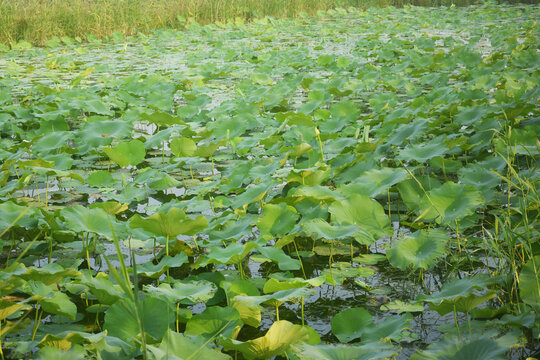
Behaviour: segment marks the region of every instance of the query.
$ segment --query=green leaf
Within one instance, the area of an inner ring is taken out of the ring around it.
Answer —
[[[115,181],[112,176],[110,172],[105,170],[100,170],[90,173],[87,179],[87,182],[89,186],[103,187],[108,186],[114,186]]]
[[[300,360],[349,360],[353,359],[358,360],[381,360],[389,358],[397,352],[389,345],[378,343],[369,343],[371,344],[359,345],[329,344],[314,345],[302,344],[292,346],[293,352],[298,356]]]
[[[67,207],[61,210],[60,214],[64,219],[68,229],[78,233],[89,232],[95,233],[103,236],[111,240],[114,238],[111,230],[111,225],[115,232],[116,236],[120,236],[124,231],[124,224],[119,222],[113,217],[100,208],[89,209],[79,205],[74,205],[76,206]]]
[[[183,280],[185,281],[178,281],[174,282],[172,287],[167,283],[162,283],[157,287],[149,285],[144,287],[147,292],[166,297],[170,299],[174,302],[178,302],[186,299],[194,303],[204,303],[213,297],[217,291],[217,287],[214,283],[205,280],[191,281]]]
[[[472,186],[468,186],[451,182],[447,182],[434,190],[429,191],[429,199],[426,195],[422,200],[419,212],[424,215],[423,219],[428,220],[435,220],[439,223],[447,224],[451,226],[466,216],[474,214],[475,209],[484,205],[484,199],[481,192]]]
[[[109,336],[114,336],[127,341],[131,341],[140,336],[141,330],[136,315],[135,304],[130,300],[126,299],[122,299],[113,304],[107,311],[105,315],[104,325],[104,329],[107,330]],[[155,297],[147,296],[141,303],[141,317],[143,324],[145,333],[150,336],[155,340],[160,340],[174,321],[174,310],[169,303]]]
[[[151,346],[147,347],[154,356],[156,360],[184,360],[188,359],[193,360],[206,360],[210,359],[214,360],[224,360],[231,359],[231,357],[222,353],[218,350],[210,347],[203,337],[186,335],[175,332],[169,329],[166,333],[159,347]]]
[[[139,164],[145,159],[146,153],[144,143],[139,140],[132,140],[118,143],[114,148],[110,147],[103,147],[102,149],[110,159],[122,167],[126,167],[130,165],[134,166]]]
[[[456,308],[456,311],[469,312],[480,304],[492,298],[496,295],[493,291],[488,291],[484,294],[479,295],[475,293],[475,289],[481,290],[485,288],[490,280],[483,276],[477,276],[468,278],[456,279],[444,284],[440,291],[436,294],[428,295],[420,294],[416,299],[422,301],[429,302],[434,310],[438,311],[442,315],[452,311]]]
[[[150,233],[156,236],[162,236],[171,239],[175,238],[180,234],[193,236],[208,227],[208,221],[204,216],[200,215],[195,219],[192,219],[186,215],[184,211],[173,206],[167,213],[163,212],[159,212],[152,215],[150,217],[144,218],[137,214],[131,217],[129,221],[129,226],[132,228],[141,228]]]
[[[78,345],[72,346],[69,343],[69,347],[65,348],[60,348],[52,346],[48,346],[41,348],[37,354],[36,359],[41,360],[82,360],[88,358],[88,355],[86,351],[82,346]],[[54,345],[58,346],[57,344]]]
[[[154,264],[151,262],[147,262],[143,264],[137,266],[137,273],[148,277],[157,278],[167,271],[166,270],[170,268],[179,267],[189,261],[187,256],[183,251],[173,257],[169,256],[164,256],[160,260],[158,264]]]
[[[445,231],[440,229],[435,229],[430,231],[420,230],[400,240],[391,247],[386,253],[391,265],[405,271],[411,264],[414,270],[420,268],[425,269],[432,267],[439,258],[445,255],[446,244],[450,240]]]
[[[328,223],[320,218],[316,218],[308,221],[302,224],[303,231],[311,237],[318,239],[335,240],[344,239],[349,237],[353,237],[356,233],[360,231],[359,227],[355,224],[347,225],[339,225],[333,226]]]
[[[178,138],[171,139],[170,147],[175,156],[180,157],[190,157],[195,155],[197,151],[197,146],[195,142],[189,138],[182,137]]]
[[[24,304],[16,303],[11,302],[3,300],[0,300],[0,320],[4,320],[5,319],[19,310],[25,306]]]
[[[540,275],[539,277],[540,269],[540,256],[535,256],[528,261],[523,267],[520,273],[519,281],[519,285],[520,295],[523,301],[527,304],[534,306],[538,305],[540,302]]]
[[[282,354],[289,349],[291,345],[295,344],[308,339],[310,335],[309,331],[299,325],[295,325],[285,320],[275,321],[264,336],[244,342],[228,339],[223,340],[220,342],[226,350],[236,350],[241,352],[246,359],[269,359],[275,356]]]
[[[23,227],[29,229],[35,228],[37,225],[39,220],[42,216],[36,209],[30,208],[26,206],[21,206],[16,204],[12,201],[8,201],[6,202],[0,203],[0,234],[12,226],[13,227]]]
[[[342,193],[350,195],[355,194],[359,194],[374,197],[380,194],[386,193],[388,189],[397,183],[399,183],[409,178],[409,174],[404,169],[390,168],[384,168],[380,169],[371,169],[362,174],[359,178],[352,183],[347,185],[340,186],[339,189]]]
[[[369,325],[372,324],[372,317],[364,308],[351,308],[340,312],[341,313],[336,314],[332,320],[331,326],[333,334],[342,342],[349,342],[362,336]]]
[[[432,142],[410,145],[406,148],[400,151],[398,158],[402,160],[411,161],[416,161],[420,163],[423,163],[430,159],[435,157],[444,155],[449,149],[438,141],[436,142]]]
[[[329,206],[329,211],[332,215],[332,220],[337,223],[346,225],[351,224],[357,225],[359,229],[354,238],[361,244],[370,244],[383,237],[392,235],[393,232],[389,224],[388,218],[384,211],[383,207],[377,202],[364,195],[352,195],[349,199],[342,201],[336,201]]]
[[[34,281],[28,281],[29,289],[24,291],[32,295],[32,300],[38,302],[44,311],[51,314],[55,314],[67,317],[68,318],[74,320],[77,313],[77,306],[71,301],[67,295],[57,290],[53,290],[57,286],[51,287],[47,286],[40,282]]]
[[[239,312],[234,307],[223,307],[213,306],[215,307],[210,307],[200,314],[195,315],[186,323],[185,335],[201,336],[206,339],[211,339],[221,335],[230,338],[236,338],[236,335],[243,325]]]
[[[267,204],[263,206],[261,215],[258,219],[258,227],[262,234],[269,234],[275,237],[282,237],[292,230],[299,217],[295,208],[284,203],[278,204]]]
[[[251,250],[257,246],[257,243],[249,242],[245,244],[234,243],[230,245],[225,248],[217,247],[213,247],[210,251],[207,256],[207,263],[235,264],[240,263],[251,251]]]
[[[405,303],[399,300],[395,300],[390,302],[383,305],[381,305],[380,310],[385,311],[392,311],[397,313],[400,314],[404,312],[423,312],[424,310],[424,305],[418,304],[414,304]]]
[[[258,246],[257,251],[263,256],[268,259],[269,259],[278,264],[280,270],[297,270],[301,268],[301,264],[299,260],[294,259],[284,253],[284,252],[281,248],[271,247],[266,247]]]

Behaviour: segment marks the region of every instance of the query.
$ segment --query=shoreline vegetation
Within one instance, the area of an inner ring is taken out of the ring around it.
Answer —
[[[285,17],[297,17],[305,14],[312,15],[318,12],[335,8],[346,8],[350,7],[365,8],[373,6],[394,6],[399,7],[407,5],[433,6],[468,5],[479,2],[474,0],[263,0],[104,0],[0,0],[0,44],[12,46],[20,41],[39,46],[45,46],[47,41],[54,38],[70,37],[84,42],[90,34],[101,39],[120,33],[124,36],[134,35],[139,32],[146,33],[162,28],[183,28],[190,20],[203,24],[225,22],[237,19],[248,21],[258,18],[268,16],[280,18]]]

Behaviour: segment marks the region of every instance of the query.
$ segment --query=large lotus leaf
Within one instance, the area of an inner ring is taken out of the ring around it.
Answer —
[[[438,180],[432,177],[426,176],[417,176],[416,179],[409,179],[404,181],[400,183],[396,186],[398,190],[403,201],[409,209],[414,211],[418,211],[420,207],[422,199],[425,197],[425,193],[440,186],[441,184]]]
[[[56,263],[49,263],[51,264],[46,264],[39,268],[33,267],[28,268],[25,272],[17,276],[27,281],[31,281],[32,280],[41,282],[47,285],[59,282],[66,278],[76,277],[82,274],[75,269],[71,268],[66,269]]]
[[[224,290],[226,294],[228,299],[232,299],[234,297],[239,295],[244,296],[259,296],[260,293],[257,287],[253,284],[252,279],[237,279],[239,280],[225,281],[221,281],[220,285]]]
[[[262,256],[278,264],[280,270],[297,270],[301,268],[301,264],[299,260],[294,259],[287,255],[285,253],[281,248],[271,247],[264,247],[260,246],[256,249]]]
[[[289,183],[293,183],[297,182],[303,185],[316,186],[320,185],[330,178],[331,174],[331,169],[328,165],[324,164],[318,164],[314,167],[303,169],[293,169],[289,174],[287,180]]]
[[[438,141],[431,141],[433,142],[424,143],[420,144],[410,145],[406,148],[400,151],[398,158],[402,160],[409,161],[416,161],[420,163],[423,163],[435,157],[439,156],[443,156],[449,149],[442,143]]]
[[[109,145],[115,139],[123,139],[128,137],[132,134],[133,125],[126,121],[110,120],[112,121],[100,121],[87,123],[78,133],[77,144],[80,148],[85,146],[89,148],[96,148],[105,145]]]
[[[238,312],[243,323],[247,325],[251,326],[255,328],[259,327],[262,318],[261,313],[261,308],[259,305],[239,300],[230,300],[230,306],[234,307]]]
[[[182,121],[180,116],[174,116],[166,112],[160,111],[156,111],[150,114],[144,113],[140,113],[140,119],[144,121],[144,120],[157,125],[166,125],[170,126],[175,125],[188,125],[183,121]]]
[[[423,220],[435,220],[439,223],[454,225],[456,221],[474,213],[475,209],[485,204],[481,191],[480,193],[475,187],[462,184],[458,184],[451,182],[446,182],[441,186],[429,192],[429,197],[425,195],[421,202],[419,212],[424,215]]]
[[[89,174],[87,178],[87,182],[89,186],[104,187],[109,187],[114,186],[115,182],[115,181],[110,172],[105,170],[99,170],[93,172]]]
[[[35,301],[40,304],[40,305],[45,312],[65,316],[70,319],[74,320],[77,313],[77,306],[71,301],[67,295],[57,290],[56,289],[56,285],[52,286],[48,286],[38,281],[29,281],[28,286],[20,290],[32,295],[31,300]]]
[[[361,337],[363,342],[368,343],[385,339],[391,339],[399,342],[399,337],[401,334],[402,330],[406,329],[409,327],[412,317],[410,314],[404,314],[406,315],[388,317],[380,322],[370,324],[365,330]]]
[[[263,206],[261,215],[258,219],[258,227],[262,234],[269,234],[275,237],[281,237],[291,231],[299,217],[299,216],[295,208],[284,203],[280,203],[278,204],[267,204]]]
[[[11,226],[18,227],[23,227],[29,229],[36,228],[39,219],[43,217],[42,216],[37,209],[31,208],[27,206],[22,206],[18,205],[11,201],[8,201],[0,204],[0,234]]]
[[[353,224],[358,225],[360,231],[356,233],[355,238],[360,244],[370,244],[383,237],[392,235],[393,232],[390,226],[388,218],[384,211],[383,207],[377,202],[364,195],[352,195],[349,199],[342,201],[336,201],[330,205],[329,210],[335,223],[342,224]]]
[[[519,279],[520,279],[519,284],[520,295],[523,301],[527,304],[534,306],[538,305],[540,302],[540,256],[535,256],[528,261],[523,267],[521,271]]]
[[[452,342],[448,341],[441,341],[430,346],[425,350],[414,353],[410,360],[430,360],[434,359],[441,360],[456,360],[471,359],[494,360],[503,360],[508,358],[505,356],[506,348],[499,345],[496,340],[494,340],[486,336],[479,338],[466,341],[456,339]]]
[[[291,197],[302,199],[306,198],[311,199],[317,202],[331,202],[335,200],[343,200],[344,196],[337,192],[332,191],[330,188],[322,186],[317,185],[311,186],[302,185],[289,192],[288,196],[293,196]]]
[[[227,350],[237,350],[241,352],[246,359],[269,359],[275,356],[282,354],[289,349],[291,345],[307,340],[310,336],[310,332],[305,328],[300,325],[295,325],[285,320],[275,321],[264,336],[244,342],[229,339],[225,339],[219,343]]]
[[[120,142],[114,147],[103,147],[102,149],[110,159],[122,167],[126,167],[130,165],[134,166],[137,165],[143,161],[146,155],[144,143],[139,140],[135,140]]]
[[[109,305],[113,304],[125,296],[122,292],[120,285],[113,284],[105,273],[100,272],[95,276],[91,276],[87,273],[83,273],[78,282],[88,287],[89,292],[96,297],[101,304]]]
[[[349,360],[353,359],[358,360],[381,360],[389,358],[397,352],[391,345],[387,345],[380,343],[371,343],[363,345],[328,344],[313,345],[305,344],[292,345],[292,351],[298,356],[300,360]]]
[[[360,266],[354,266],[347,262],[333,262],[330,268],[322,269],[321,275],[325,280],[326,283],[333,285],[341,285],[347,278],[365,277],[373,276],[374,272],[372,268]]]
[[[115,201],[106,201],[102,202],[99,202],[91,204],[90,205],[90,209],[96,208],[100,208],[102,209],[110,215],[116,215],[125,211],[128,209],[128,204],[125,204],[119,203]]]
[[[203,337],[186,335],[175,332],[169,329],[166,333],[159,347],[152,346],[148,346],[149,351],[153,354],[156,360],[210,360],[208,359],[223,360],[231,359],[230,355],[222,354],[219,350],[211,348]]]
[[[270,182],[265,182],[255,185],[251,185],[246,188],[246,191],[237,196],[232,198],[231,205],[234,209],[243,207],[253,202],[257,202],[262,200],[266,194],[272,187],[274,183]]]
[[[185,335],[201,336],[207,339],[215,338],[220,335],[230,338],[235,338],[243,324],[239,312],[233,307],[224,307],[214,306],[206,309],[203,313],[195,315],[186,323]]]
[[[244,244],[234,243],[230,245],[225,248],[217,247],[213,247],[210,251],[207,256],[207,263],[235,264],[240,263],[251,251],[258,244],[251,242]]]
[[[65,343],[76,344],[93,344],[103,340],[107,334],[104,332],[96,333],[96,334],[78,331],[72,331],[68,330],[57,333],[48,333],[39,343],[38,347],[53,346],[59,344]]]
[[[427,269],[434,265],[437,260],[445,254],[446,243],[450,239],[443,229],[435,229],[430,231],[420,230],[408,236],[394,244],[392,248],[387,250],[386,254],[392,266],[405,270],[410,266],[416,269],[420,268]]]
[[[35,358],[38,360],[81,360],[89,358],[87,352],[83,346],[77,345],[71,346],[73,345],[69,342],[63,344],[59,341],[53,345],[47,346],[40,349]],[[63,348],[59,343],[65,346]]]
[[[186,299],[195,303],[202,303],[207,301],[213,297],[217,291],[217,286],[212,282],[204,280],[192,281],[185,280],[174,282],[172,287],[167,283],[163,283],[156,287],[151,285],[144,287],[145,291],[169,298],[174,302],[178,302]]]
[[[0,320],[3,320],[16,312],[20,309],[23,308],[28,307],[28,306],[24,304],[11,302],[2,300],[0,300]]]
[[[192,236],[208,227],[208,221],[204,216],[200,215],[195,219],[192,219],[186,215],[184,211],[173,206],[167,213],[163,212],[159,212],[152,215],[150,217],[144,218],[137,214],[133,215],[129,221],[129,226],[132,228],[141,228],[148,232],[157,236],[161,236],[171,238],[175,238],[180,234]]]
[[[475,106],[473,107],[462,110],[454,116],[454,120],[459,124],[465,126],[470,126],[480,122],[489,115],[489,109],[485,106]]]
[[[251,234],[251,229],[253,225],[254,218],[250,216],[245,216],[238,219],[231,220],[224,223],[219,226],[219,228],[216,227],[208,231],[209,238],[213,240],[229,240],[235,238],[240,238],[247,234]]]
[[[403,124],[396,128],[393,125],[394,130],[386,142],[387,143],[394,146],[403,144],[406,140],[411,141],[424,134],[426,130],[428,124],[428,120],[419,118],[407,124]]]
[[[271,293],[279,291],[301,288],[307,285],[308,283],[307,281],[299,278],[294,278],[287,281],[280,281],[274,278],[270,278],[265,284],[263,290],[265,294]]]
[[[483,276],[478,276],[459,279],[455,279],[443,285],[440,292],[430,295],[419,294],[417,300],[428,302],[432,304],[432,308],[441,314],[445,314],[456,309],[456,311],[469,312],[478,305],[494,297],[495,293],[491,291],[481,294],[476,294],[475,289],[483,290],[489,282],[489,279]]]
[[[342,120],[342,122],[353,122],[359,119],[360,115],[360,112],[358,108],[357,104],[347,100],[332,104],[330,108],[330,112],[332,116],[332,118]]]
[[[112,229],[117,237],[119,237],[125,232],[125,225],[119,222],[113,217],[100,208],[89,209],[80,205],[76,205],[64,208],[60,212],[61,218],[62,216],[68,229],[78,233],[89,232],[95,233],[103,236],[109,239],[113,239]]]
[[[466,185],[473,186],[480,190],[484,191],[484,195],[489,190],[501,183],[501,178],[487,168],[478,164],[472,164],[460,169],[458,173],[459,175],[460,182]]]
[[[258,305],[263,304],[273,306],[281,306],[283,303],[288,302],[298,303],[302,301],[302,298],[306,298],[317,292],[313,289],[304,287],[302,288],[296,288],[274,292],[274,293],[261,296],[237,296],[232,299],[235,301],[243,301]]]
[[[238,118],[226,116],[227,117],[220,117],[213,122],[209,122],[207,126],[208,130],[212,131],[213,135],[218,139],[233,139],[240,136],[247,130],[248,126],[247,121],[243,121]]]
[[[53,153],[59,153],[63,147],[66,147],[68,143],[68,140],[72,138],[73,133],[65,131],[67,132],[52,132],[43,136],[32,145],[32,151],[36,154],[41,154],[43,155]]]
[[[114,336],[127,341],[137,338],[141,333],[140,325],[136,313],[135,305],[132,300],[122,299],[113,304],[106,312],[104,322],[104,328],[110,336]],[[148,296],[143,300],[140,300],[141,304],[140,308],[141,310],[140,317],[141,317],[145,333],[156,340],[161,339],[175,319],[174,310],[169,303],[156,297]]]
[[[189,261],[187,256],[183,251],[173,257],[169,256],[165,256],[161,259],[160,259],[159,263],[155,264],[151,262],[147,262],[143,264],[137,266],[137,273],[153,278],[157,278],[167,271],[167,269],[175,267],[179,267]]]
[[[345,238],[352,237],[360,231],[359,226],[354,224],[346,225],[337,225],[335,226],[331,225],[322,219],[318,218],[307,221],[301,225],[304,231],[310,236],[316,239],[336,240]]]
[[[359,194],[373,197],[386,192],[390,187],[407,179],[409,175],[404,169],[390,168],[384,168],[380,169],[372,169],[365,172],[356,180],[350,184],[341,186],[340,191],[345,194]]]
[[[432,303],[430,306],[430,310],[436,310],[440,315],[444,315],[454,311],[458,312],[469,313],[479,305],[497,296],[493,290],[488,290],[485,294],[479,295],[473,293],[468,295],[452,299],[444,300],[439,304]]]
[[[364,308],[351,308],[344,310],[334,316],[331,325],[333,334],[342,342],[349,342],[362,336],[366,330],[373,322],[372,316]]]
[[[183,137],[179,137],[171,140],[170,146],[171,150],[175,156],[180,157],[189,157],[194,156],[197,150],[197,145],[192,139]]]

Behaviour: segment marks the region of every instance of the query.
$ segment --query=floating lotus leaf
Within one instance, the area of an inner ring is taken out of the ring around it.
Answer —
[[[258,227],[262,234],[266,233],[276,237],[280,237],[287,234],[288,232],[292,230],[298,218],[299,217],[295,208],[284,203],[278,204],[267,204],[263,206],[262,211],[257,223]]]
[[[167,283],[160,284],[159,286],[145,286],[146,291],[166,297],[176,302],[178,302],[186,299],[194,303],[204,303],[213,297],[217,291],[217,286],[212,282],[204,280],[200,280],[196,281],[180,281],[174,282],[172,286]]]
[[[210,307],[200,314],[194,315],[186,324],[185,335],[201,336],[206,339],[211,339],[220,335],[229,338],[235,338],[243,325],[239,312],[233,307]]]
[[[229,355],[223,354],[219,350],[212,348],[204,338],[195,336],[191,336],[175,332],[169,329],[166,333],[159,347],[153,346],[148,347],[149,351],[153,354],[156,360],[183,360],[187,359],[196,360],[205,360],[209,359],[222,360],[232,359]]]
[[[132,141],[122,142],[118,143],[115,147],[103,147],[102,149],[110,159],[122,167],[133,166],[137,165],[142,162],[145,158],[146,154],[144,143],[139,140],[130,140]]]
[[[397,242],[392,248],[387,250],[386,254],[391,264],[394,266],[404,270],[411,266],[415,269],[421,268],[426,269],[432,267],[439,258],[445,255],[446,244],[450,240],[445,231],[440,229],[436,229],[429,231],[420,230],[414,233]]]
[[[346,225],[351,224],[357,225],[359,230],[355,235],[355,239],[362,244],[369,244],[383,237],[392,235],[393,231],[390,227],[388,218],[384,211],[383,207],[377,202],[364,195],[352,195],[349,199],[342,201],[336,201],[330,205],[329,210],[332,215],[333,222]]]
[[[239,351],[248,359],[269,359],[277,355],[282,354],[289,349],[291,345],[295,344],[308,339],[310,335],[309,331],[299,325],[295,325],[285,320],[275,321],[264,336],[244,342],[234,340],[226,339],[220,342],[226,350],[235,350]]]
[[[425,216],[421,217],[425,220],[435,220],[439,223],[454,225],[458,221],[469,215],[473,214],[476,209],[485,204],[482,193],[472,186],[468,186],[451,182],[446,182],[441,186],[429,192],[429,196],[423,196],[419,212]]]
[[[160,236],[167,237],[171,239],[176,237],[181,234],[186,235],[194,235],[203,230],[208,226],[208,222],[204,216],[200,215],[195,219],[192,219],[186,215],[184,211],[173,206],[167,213],[163,212],[159,212],[152,215],[150,217],[144,218],[137,214],[132,217],[129,222],[129,226],[132,228],[141,228],[150,233],[156,236]]]
[[[114,336],[129,342],[135,341],[141,334],[141,329],[136,314],[135,304],[130,300],[126,299],[122,299],[113,304],[106,312],[103,326],[109,336]],[[156,297],[148,296],[143,300],[141,300],[140,313],[145,333],[153,339],[158,340],[162,339],[169,327],[174,321],[174,310],[169,303]]]
[[[391,346],[378,343],[369,343],[371,344],[359,345],[329,344],[313,345],[305,344],[293,345],[292,348],[294,353],[302,360],[348,360],[352,359],[359,360],[380,360],[389,358],[397,352]]]

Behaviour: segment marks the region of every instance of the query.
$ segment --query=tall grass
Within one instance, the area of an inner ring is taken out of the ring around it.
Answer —
[[[480,0],[0,0],[0,43],[7,44],[24,40],[36,45],[43,45],[54,36],[61,37],[65,36],[85,38],[89,33],[102,38],[116,32],[131,35],[139,31],[145,33],[157,28],[178,28],[183,26],[182,18],[193,18],[198,22],[203,24],[234,19],[238,17],[248,21],[253,18],[266,16],[281,17],[294,17],[303,12],[310,14],[336,7],[360,7],[414,4],[426,6],[431,5],[466,5]]]
[[[0,42],[5,44],[25,40],[36,45],[42,45],[53,36],[86,37],[88,33],[102,38],[116,32],[120,32],[128,36],[138,31],[145,32],[159,28],[177,28],[183,25],[182,19],[191,17],[201,23],[209,23],[231,19],[238,17],[248,20],[253,18],[267,15],[276,17],[295,16],[302,12],[310,13],[339,6],[359,6],[360,0],[0,0]]]

